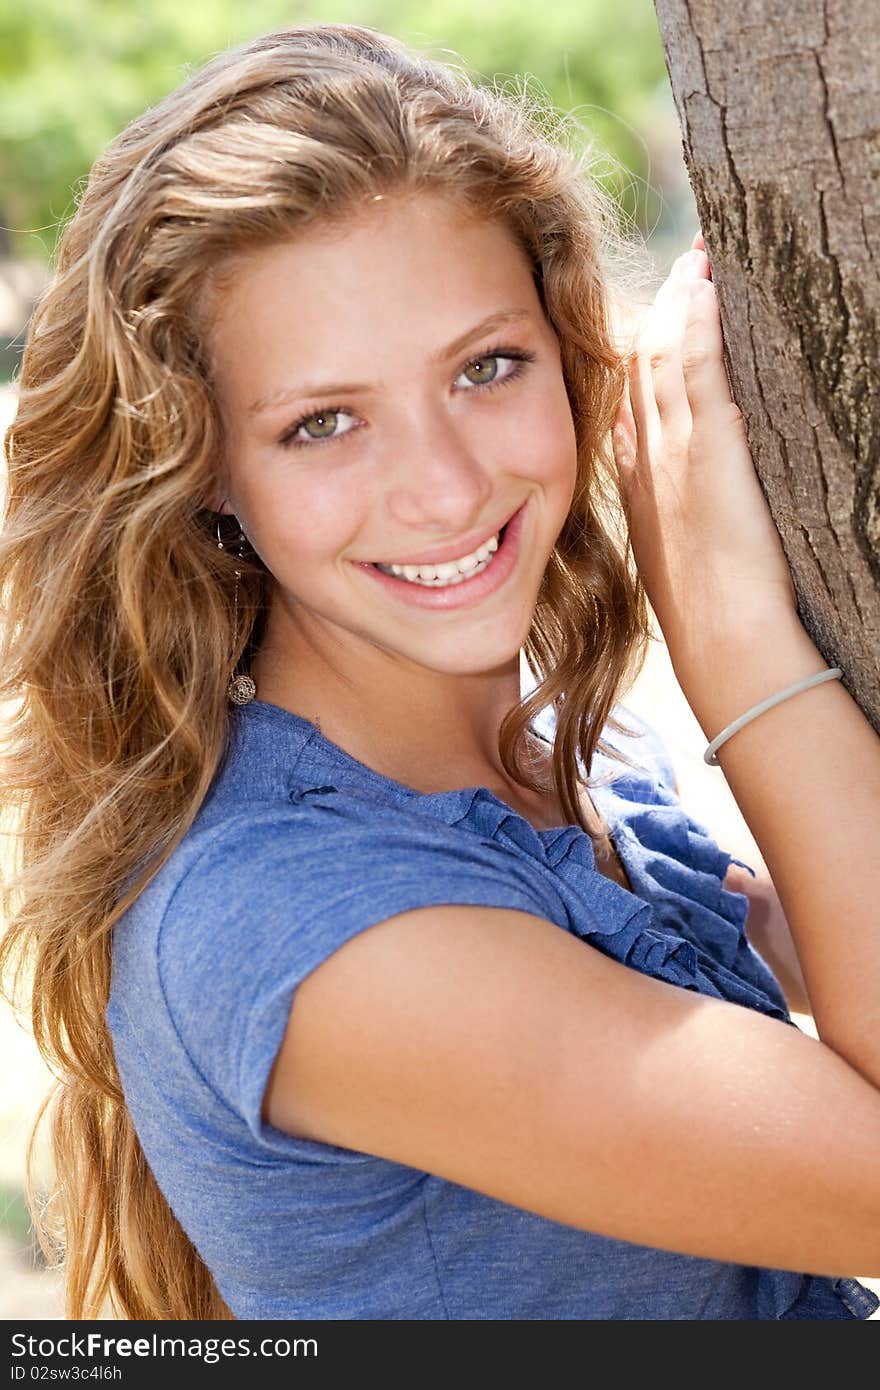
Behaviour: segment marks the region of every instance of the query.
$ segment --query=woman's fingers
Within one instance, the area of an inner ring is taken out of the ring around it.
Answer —
[[[695,283],[709,284],[709,269],[708,258],[703,250],[693,249],[676,260],[666,281],[656,297],[653,316],[645,331],[641,345],[648,358],[658,417],[673,441],[689,434],[692,422],[690,404],[685,386],[683,366],[683,350],[688,330],[692,287]],[[693,345],[688,337],[688,350]]]
[[[682,359],[683,382],[693,417],[705,418],[719,403],[731,400],[729,383],[723,358],[721,325],[716,293],[712,281],[696,279],[689,287],[686,321],[687,340]]]
[[[615,459],[620,471],[630,472],[636,467],[638,448],[637,429],[633,414],[628,382],[625,382],[623,395],[612,432],[612,442]]]
[[[619,465],[632,471],[648,472],[648,459],[686,450],[693,427],[693,410],[685,373],[685,354],[694,385],[693,403],[702,403],[714,392],[717,401],[720,331],[702,309],[702,319],[692,320],[692,301],[705,292],[693,286],[708,286],[708,295],[714,297],[705,250],[696,247],[675,260],[639,333],[637,348],[630,364],[627,395],[619,414],[613,443]],[[720,366],[726,394],[727,382],[722,362]],[[713,376],[713,342],[715,367]]]
[[[666,279],[660,287],[655,297],[655,305],[660,305],[675,297],[678,292],[695,277],[710,278],[710,271],[708,257],[704,250],[693,248],[678,257],[672,264]]]
[[[724,359],[720,317],[707,255],[695,236],[695,247],[675,262],[641,330],[629,367],[629,393],[616,422],[614,446],[635,560],[649,600],[671,650],[694,651],[694,612],[701,612],[717,625],[719,611],[727,612],[726,626],[748,628],[760,597],[796,603],[785,554],[752,462],[743,416],[732,399]]]
[[[637,359],[633,358],[630,365],[630,373],[618,411],[612,434],[612,444],[622,499],[631,527],[634,519],[642,518],[640,526],[650,534],[652,529],[651,522],[643,520],[646,509],[650,515],[656,511],[652,496],[655,483],[651,465],[652,451],[657,448],[658,433],[649,449],[646,440],[646,425]]]
[[[631,412],[637,434],[638,462],[643,465],[651,452],[658,444],[661,437],[661,424],[652,382],[650,367],[644,352],[640,348],[631,359],[628,380],[628,394]]]
[[[647,326],[639,344],[639,374],[643,392],[650,397],[651,412],[663,428],[675,436],[688,431],[690,424],[690,411],[684,386],[682,367],[682,348],[686,323],[687,305],[686,293],[679,287],[669,287],[662,299],[658,298],[651,321]]]

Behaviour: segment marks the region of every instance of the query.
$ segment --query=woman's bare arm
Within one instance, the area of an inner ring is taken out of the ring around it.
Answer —
[[[877,1087],[880,1081],[880,739],[844,686],[837,680],[807,690],[765,712],[722,745],[717,754],[728,783],[764,858],[794,941],[818,1035]],[[716,650],[710,664],[681,659],[679,678],[706,736],[710,739],[745,709],[801,677],[823,670],[827,664],[798,621],[776,616],[763,634],[758,626],[748,644],[729,639],[727,653]]]
[[[745,894],[749,903],[745,927],[746,937],[768,965],[780,983],[790,1011],[806,1015],[811,1014],[811,1005],[794,943],[780,899],[762,857],[756,865],[752,856],[755,878],[737,864],[731,863],[725,876],[724,887],[730,891]]]
[[[828,1047],[784,1023],[734,1004],[680,989],[618,963],[553,923],[513,910],[454,906],[418,909],[373,925],[338,949],[300,984],[264,1100],[264,1115],[277,1129],[374,1154],[442,1177],[559,1222],[609,1236],[694,1255],[829,1275],[880,1273],[880,1093]]]

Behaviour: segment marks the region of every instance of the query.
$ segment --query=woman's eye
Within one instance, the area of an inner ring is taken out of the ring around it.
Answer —
[[[339,408],[332,408],[315,412],[303,417],[286,432],[280,440],[280,444],[307,444],[336,439],[348,433],[353,426],[343,429],[338,428],[341,419],[354,420],[353,416]]]
[[[487,354],[471,360],[461,374],[472,385],[479,385],[503,379],[515,372],[517,364],[515,359],[511,357],[506,357],[499,353]],[[508,363],[508,370],[499,375],[499,363]]]

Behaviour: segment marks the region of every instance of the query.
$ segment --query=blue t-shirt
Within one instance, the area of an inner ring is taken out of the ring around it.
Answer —
[[[594,948],[644,973],[788,1020],[781,988],[742,932],[749,900],[721,886],[731,858],[678,803],[669,758],[659,737],[622,706],[616,712],[644,732],[631,740],[607,727],[602,737],[641,764],[637,773],[598,753],[592,771],[624,774],[591,790],[634,888],[632,894],[596,869],[590,837],[574,825],[539,831],[485,787],[422,795],[374,772],[325,738],[315,724],[267,702],[230,711],[227,752],[197,818],[180,845],[114,929],[111,995],[106,1013],[125,1096],[144,1153],[168,1203],[205,1262],[235,1317],[263,1319],[840,1319],[869,1317],[879,1300],[854,1279],[823,1278],[680,1255],[584,1232],[433,1175],[368,1153],[290,1136],[261,1120],[262,1098],[298,983],[349,938],[396,913],[430,904],[470,904],[519,909],[548,919]]]

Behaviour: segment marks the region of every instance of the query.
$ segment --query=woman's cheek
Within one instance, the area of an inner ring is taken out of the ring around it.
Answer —
[[[279,569],[305,576],[317,566],[335,562],[338,557],[356,549],[358,536],[364,529],[367,517],[364,489],[349,470],[325,470],[322,476],[298,480],[298,485],[286,487],[281,493],[260,498],[260,509],[264,523],[258,528],[265,534],[267,547],[276,557]]]
[[[527,437],[530,441],[533,475],[550,489],[558,488],[562,492],[574,488],[577,466],[577,444],[574,426],[567,400],[561,401],[551,394],[542,409],[536,410],[529,421]]]

